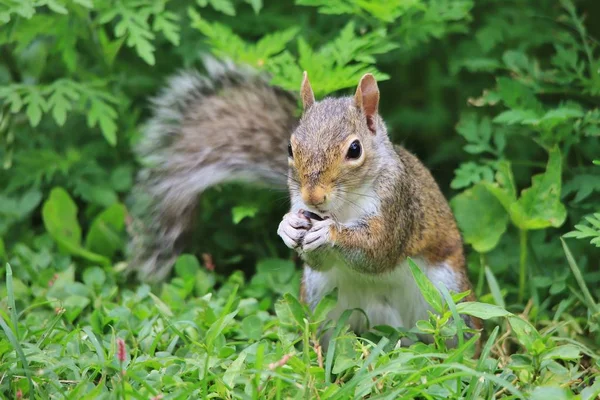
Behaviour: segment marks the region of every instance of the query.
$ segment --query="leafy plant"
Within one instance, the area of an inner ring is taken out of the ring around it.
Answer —
[[[585,217],[585,219],[591,226],[581,224],[575,225],[576,230],[568,233],[563,237],[573,237],[579,239],[592,238],[590,242],[600,248],[600,213],[596,213],[592,216]]]

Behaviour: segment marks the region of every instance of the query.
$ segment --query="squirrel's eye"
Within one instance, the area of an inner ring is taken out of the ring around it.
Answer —
[[[350,159],[358,159],[361,155],[361,146],[360,141],[356,140],[351,143],[351,144],[348,150],[346,158]]]
[[[293,158],[293,154],[292,147],[291,143],[289,144],[288,145],[288,154],[290,158]]]

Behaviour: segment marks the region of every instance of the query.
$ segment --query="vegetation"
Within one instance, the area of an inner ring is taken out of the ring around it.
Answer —
[[[600,395],[600,200],[600,47],[594,37],[600,36],[600,3],[592,0],[403,0],[305,0],[266,2],[259,0],[0,0],[0,262],[5,281],[0,286],[0,392],[3,398],[253,398],[399,398],[450,399],[467,398],[595,399]],[[350,92],[364,71],[375,72],[382,91],[382,111],[395,141],[402,143],[426,162],[450,200],[467,244],[469,268],[479,302],[456,304],[462,294],[437,293],[416,269],[412,271],[431,305],[440,312],[410,331],[379,327],[358,338],[346,328],[347,313],[333,326],[335,342],[325,350],[318,345],[318,326],[336,299],[332,294],[312,313],[296,300],[299,272],[295,259],[276,237],[275,228],[286,208],[282,195],[233,186],[217,188],[203,197],[195,243],[178,260],[170,281],[151,287],[124,276],[128,197],[137,166],[130,150],[148,114],[148,100],[177,68],[200,66],[202,52],[229,58],[269,73],[274,84],[297,91],[302,71],[308,69],[317,97]],[[447,349],[444,339],[464,329],[458,312],[484,317],[486,342],[481,358],[473,360],[474,339],[461,341],[456,349]],[[433,333],[436,343],[399,347],[400,341],[419,332]]]

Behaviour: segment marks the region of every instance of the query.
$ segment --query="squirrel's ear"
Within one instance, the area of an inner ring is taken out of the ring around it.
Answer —
[[[375,116],[378,111],[379,96],[380,96],[376,80],[372,74],[366,73],[361,79],[358,85],[355,96],[355,102],[356,106],[362,109],[367,119],[367,124],[369,129],[372,133],[376,133],[375,120]]]
[[[308,79],[308,75],[306,71],[304,71],[303,76],[303,80],[301,86],[301,97],[304,111],[306,111],[315,103],[315,99],[314,94],[312,88]]]

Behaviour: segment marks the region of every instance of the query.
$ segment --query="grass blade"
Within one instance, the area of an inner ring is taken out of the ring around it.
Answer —
[[[456,325],[457,331],[458,347],[462,347],[464,343],[464,338],[462,329],[463,325],[461,324],[462,320],[459,315],[456,308],[456,304],[454,302],[450,293],[444,284],[439,285],[439,289],[443,296],[453,316]],[[462,361],[462,354],[459,359]]]
[[[600,312],[600,309],[589,291],[579,268],[568,246],[564,240],[560,238],[568,263],[574,275],[576,280],[579,285],[585,299],[588,307],[593,310],[597,313]]]
[[[498,283],[493,273],[490,268],[486,266],[485,269],[485,275],[492,295],[496,304],[503,308],[507,308],[503,297]]]
[[[13,332],[8,325],[2,316],[0,314],[0,325],[4,331],[9,341],[15,350],[19,359],[20,359],[24,372],[28,380],[29,386],[29,393],[31,397],[34,393],[34,386],[29,368],[28,362],[26,358],[22,348],[19,342]]]
[[[10,310],[11,321],[13,326],[14,333],[17,340],[20,338],[18,326],[18,318],[16,310],[15,300],[13,286],[13,277],[12,268],[8,262],[6,265],[6,281],[7,293]]]
[[[342,314],[337,323],[334,333],[329,342],[326,356],[325,367],[325,381],[327,384],[331,383],[331,374],[335,349],[336,341],[341,331],[346,324],[353,311],[354,310],[345,310]]]
[[[499,326],[496,326],[491,334],[488,339],[480,355],[476,368],[477,371],[481,372],[483,366],[486,359],[490,353],[493,346],[495,342],[499,332]],[[469,385],[467,393],[465,398],[469,399],[474,398],[474,391],[479,388],[478,379],[477,377],[473,376]]]
[[[105,365],[106,362],[105,357],[104,350],[101,344],[96,337],[92,330],[90,326],[87,326],[81,329],[87,334],[87,335],[89,339],[93,345],[95,349],[99,359],[102,365]]]

